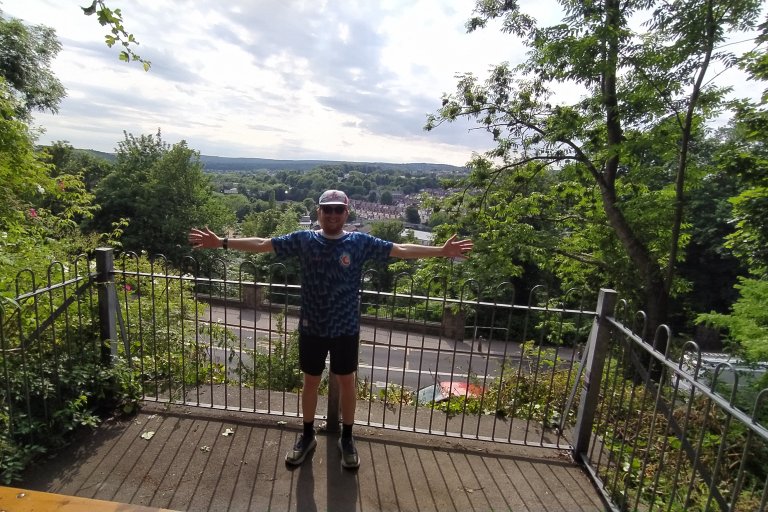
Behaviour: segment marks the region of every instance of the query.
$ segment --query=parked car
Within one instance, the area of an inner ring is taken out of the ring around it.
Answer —
[[[437,403],[448,399],[452,396],[461,396],[471,398],[480,398],[484,392],[482,387],[476,384],[463,381],[440,381],[434,384],[426,386],[418,390],[417,395],[418,402],[421,404],[427,404],[432,402]]]
[[[692,354],[685,354],[681,365],[682,370],[707,384],[711,385],[717,367],[721,366],[718,378],[718,383],[731,387],[738,377],[739,388],[750,385],[768,372],[768,362],[747,363],[739,358],[728,354],[720,353],[701,353],[701,362],[696,373],[698,357]],[[691,389],[687,382],[681,380],[679,385],[680,389],[686,390]]]

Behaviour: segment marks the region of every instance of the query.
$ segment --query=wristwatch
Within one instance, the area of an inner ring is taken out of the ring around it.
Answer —
[[[228,248],[228,237],[224,237],[222,241],[222,248],[225,250],[229,249]]]

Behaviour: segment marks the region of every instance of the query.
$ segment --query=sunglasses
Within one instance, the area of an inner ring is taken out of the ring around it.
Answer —
[[[346,207],[342,205],[338,205],[334,206],[330,205],[324,205],[320,207],[320,208],[324,214],[328,215],[334,213],[338,215],[342,214],[346,211]]]

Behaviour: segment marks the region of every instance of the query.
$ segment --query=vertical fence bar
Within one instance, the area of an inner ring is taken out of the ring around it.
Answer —
[[[113,356],[117,357],[117,330],[115,313],[117,310],[116,295],[113,291],[114,283],[114,254],[112,248],[96,248],[97,280],[100,328],[100,339],[102,343],[102,363],[110,366]],[[108,349],[105,344],[107,340],[110,344]]]
[[[340,395],[340,388],[336,374],[329,371],[329,385],[327,405],[327,410],[326,431],[333,433],[339,432],[340,418],[340,408],[341,404]],[[341,419],[348,421],[347,417]]]
[[[595,414],[598,405],[600,385],[610,339],[610,331],[607,321],[607,317],[612,314],[617,300],[617,292],[609,289],[600,289],[596,310],[596,314],[589,337],[584,382],[574,432],[574,442],[573,453],[576,460],[581,460],[582,454],[586,455],[589,448]]]
[[[13,408],[13,397],[11,387],[11,382],[9,377],[8,360],[10,353],[9,348],[6,344],[6,340],[4,332],[4,326],[5,322],[4,315],[4,308],[0,302],[0,350],[3,375],[5,383],[6,402],[7,412],[7,433],[10,438],[14,433],[15,414]]]

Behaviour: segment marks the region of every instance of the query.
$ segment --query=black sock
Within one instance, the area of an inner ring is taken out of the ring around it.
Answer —
[[[304,422],[303,425],[303,435],[305,439],[310,440],[313,438],[315,433],[313,427],[314,423],[313,421],[311,422]]]
[[[342,438],[348,439],[352,437],[352,430],[353,424],[342,424]]]

